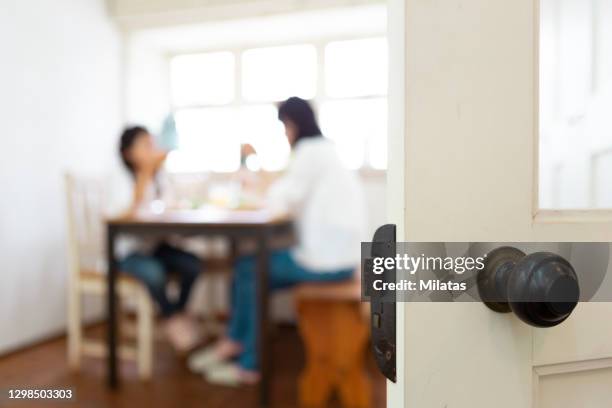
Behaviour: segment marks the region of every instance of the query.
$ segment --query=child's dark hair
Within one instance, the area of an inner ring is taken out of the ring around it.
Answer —
[[[138,138],[149,133],[145,127],[141,126],[133,126],[125,129],[121,135],[120,140],[120,144],[119,148],[120,154],[122,161],[128,170],[133,174],[136,172],[134,166],[128,158],[128,152]]]
[[[298,130],[298,134],[294,143],[298,143],[301,139],[322,136],[322,133],[317,122],[314,111],[308,101],[297,97],[292,97],[279,105],[278,110],[278,119],[282,121],[289,120],[297,126]]]

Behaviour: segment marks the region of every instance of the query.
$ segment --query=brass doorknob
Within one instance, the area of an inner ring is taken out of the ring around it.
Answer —
[[[536,327],[552,327],[561,323],[569,317],[576,306],[580,296],[580,291],[577,276],[571,264],[565,259],[559,255],[547,252],[539,252],[528,255],[516,248],[510,247],[501,247],[492,251],[485,256],[484,267],[478,274],[477,281],[480,298],[488,308],[500,313],[506,313],[513,312],[526,323]]]

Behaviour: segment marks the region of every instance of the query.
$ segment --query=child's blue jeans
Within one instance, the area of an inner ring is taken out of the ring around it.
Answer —
[[[145,284],[153,298],[159,306],[162,314],[166,318],[184,309],[186,305],[194,283],[202,267],[201,262],[195,255],[163,243],[150,255],[135,253],[128,256],[120,262],[119,267],[121,271],[133,276]],[[169,273],[174,273],[178,276],[180,284],[180,293],[177,301],[171,301],[168,297],[166,292]]]

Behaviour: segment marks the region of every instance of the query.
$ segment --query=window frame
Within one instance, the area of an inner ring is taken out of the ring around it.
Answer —
[[[333,97],[327,94],[326,89],[325,66],[325,49],[328,44],[336,42],[356,40],[363,40],[381,38],[388,39],[387,32],[374,32],[365,34],[323,37],[315,39],[309,39],[272,42],[250,43],[237,46],[211,47],[166,53],[165,57],[167,85],[167,94],[169,98],[170,111],[174,114],[179,110],[218,108],[237,108],[263,106],[278,103],[274,101],[250,101],[244,98],[242,94],[243,87],[242,74],[242,57],[244,52],[254,49],[261,48],[303,45],[311,45],[315,47],[317,59],[317,77],[315,95],[311,100],[318,118],[320,114],[320,109],[326,102],[356,100],[386,99],[388,104],[389,92],[364,95],[360,96],[338,97]],[[215,52],[229,52],[233,54],[235,59],[234,68],[234,97],[231,103],[224,104],[193,104],[182,106],[176,106],[172,98],[171,63],[172,59],[179,56]],[[372,167],[364,155],[362,164],[356,171],[365,176],[374,176],[386,174],[386,169],[377,169]]]

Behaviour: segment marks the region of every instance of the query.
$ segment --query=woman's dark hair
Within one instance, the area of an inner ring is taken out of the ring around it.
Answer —
[[[121,135],[120,140],[120,144],[119,149],[121,158],[124,164],[133,175],[135,171],[134,166],[128,158],[128,153],[131,148],[135,142],[138,138],[149,133],[145,127],[141,126],[135,126],[126,128]]]
[[[315,114],[309,102],[297,97],[292,97],[279,105],[278,110],[278,117],[280,121],[284,121],[288,120],[297,126],[298,133],[294,144],[304,138],[319,137],[323,135],[316,120]]]

